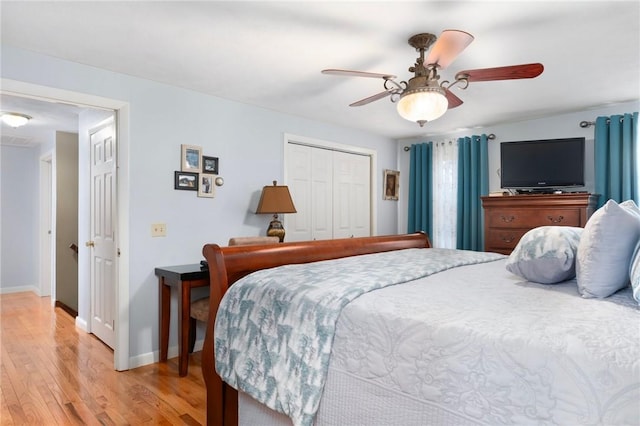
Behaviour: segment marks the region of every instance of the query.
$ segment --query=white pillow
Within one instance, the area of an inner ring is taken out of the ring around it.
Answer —
[[[640,304],[640,240],[637,245],[634,253],[632,259],[629,271],[631,283],[633,294],[634,299]]]
[[[626,209],[640,218],[640,207],[637,206],[633,200],[627,200],[619,204],[622,207]]]
[[[507,270],[530,281],[545,284],[551,284],[561,282],[575,277],[575,260],[577,249],[583,229],[578,227],[556,226],[542,226],[528,231],[520,240],[507,261],[506,266]]]
[[[610,199],[604,206],[597,210],[587,222],[578,247],[576,267],[576,272],[578,288],[581,295],[586,298],[596,297],[601,298],[607,297],[629,284],[629,277],[628,272],[634,248],[640,238],[640,211],[633,201],[626,201],[620,205]]]

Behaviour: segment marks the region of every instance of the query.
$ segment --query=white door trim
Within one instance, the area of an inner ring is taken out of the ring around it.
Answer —
[[[294,144],[302,145],[354,154],[364,155],[370,157],[370,192],[371,208],[370,227],[372,236],[377,235],[377,198],[375,197],[377,185],[377,151],[371,149],[354,146],[302,136],[286,133],[285,132],[283,144],[284,168],[283,175],[284,183],[288,183],[288,152],[287,145],[291,143]],[[286,221],[286,215],[284,215],[284,221]]]
[[[117,136],[119,153],[118,162],[118,224],[119,246],[121,254],[118,260],[118,276],[116,288],[116,343],[114,349],[114,366],[116,370],[127,370],[129,366],[129,228],[129,137],[130,129],[129,116],[130,108],[127,102],[71,91],[33,84],[15,80],[0,78],[1,93],[18,96],[111,110],[116,111]],[[79,299],[78,311],[86,316],[89,310],[88,301]],[[79,228],[79,242],[86,241],[88,230]],[[90,261],[87,256],[85,262]]]

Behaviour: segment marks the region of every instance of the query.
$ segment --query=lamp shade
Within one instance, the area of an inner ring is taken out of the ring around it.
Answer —
[[[402,95],[397,104],[397,110],[400,116],[410,121],[417,122],[425,122],[432,121],[440,117],[447,111],[448,105],[448,101],[441,88],[437,87],[422,87],[420,88],[407,90]]]
[[[273,181],[273,185],[264,187],[255,213],[260,214],[296,213],[297,212],[293,203],[289,190],[287,186],[278,186],[277,181]]]

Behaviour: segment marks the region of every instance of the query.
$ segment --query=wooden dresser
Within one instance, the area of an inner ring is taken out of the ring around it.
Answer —
[[[501,196],[487,196],[481,197],[484,210],[485,251],[510,254],[521,238],[528,230],[541,226],[569,226],[584,227],[588,219],[594,211],[599,195],[584,193],[565,193],[563,194],[544,194]]]

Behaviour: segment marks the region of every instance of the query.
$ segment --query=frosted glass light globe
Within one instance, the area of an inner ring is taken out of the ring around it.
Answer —
[[[440,88],[424,87],[425,88],[415,89],[405,92],[399,100],[397,106],[397,110],[400,116],[410,121],[417,122],[425,122],[432,121],[442,116],[446,111],[448,107],[448,101]]]

